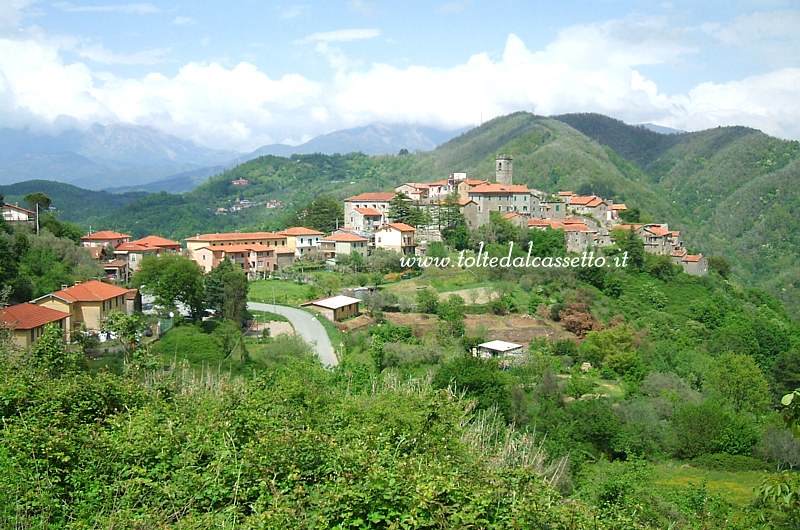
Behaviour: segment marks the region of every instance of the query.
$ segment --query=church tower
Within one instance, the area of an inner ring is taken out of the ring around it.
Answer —
[[[501,184],[507,184],[509,185],[513,183],[513,170],[512,157],[508,155],[497,155],[496,160],[496,183]]]

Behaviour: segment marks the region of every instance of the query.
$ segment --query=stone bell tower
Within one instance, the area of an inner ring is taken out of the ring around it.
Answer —
[[[513,183],[513,168],[512,157],[508,155],[496,155],[496,183],[509,185]]]

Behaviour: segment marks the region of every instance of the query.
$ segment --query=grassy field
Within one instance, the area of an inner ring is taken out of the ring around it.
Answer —
[[[248,295],[248,299],[253,302],[274,303],[292,306],[296,306],[311,299],[310,294],[311,287],[306,284],[302,284],[291,281],[269,279],[271,280],[260,280],[251,282]]]
[[[709,493],[719,496],[739,509],[745,509],[755,498],[754,489],[760,485],[762,480],[767,473],[755,471],[741,471],[737,472],[702,469],[674,462],[655,465],[656,479],[656,485],[670,488],[683,489],[692,484],[706,483]]]

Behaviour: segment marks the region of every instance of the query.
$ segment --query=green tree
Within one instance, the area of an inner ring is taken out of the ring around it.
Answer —
[[[454,337],[459,337],[464,335],[465,331],[464,317],[465,313],[465,305],[464,301],[460,296],[453,294],[448,297],[446,301],[439,303],[436,312],[440,320],[442,321],[445,334]]]
[[[732,268],[730,263],[727,259],[722,256],[709,256],[707,259],[709,269],[717,272],[721,276],[726,279],[730,277],[731,272]]]
[[[437,293],[432,289],[426,288],[417,291],[416,298],[417,307],[420,312],[432,314],[437,312],[439,301]]]
[[[81,370],[85,365],[85,359],[81,351],[67,348],[63,339],[64,332],[62,328],[54,324],[48,324],[45,328],[44,332],[31,347],[31,360],[33,365],[48,372],[53,377],[67,376]]]
[[[127,314],[117,311],[111,311],[103,324],[106,330],[114,332],[118,337],[124,349],[125,353],[126,359],[130,360],[134,351],[138,348],[140,338],[140,334],[143,328],[143,323],[139,315],[133,314]]]
[[[398,222],[410,224],[409,221],[413,207],[412,202],[408,196],[398,192],[389,202],[389,206],[387,212],[387,217],[393,222]]]
[[[508,377],[493,360],[485,360],[469,355],[464,355],[442,364],[432,381],[433,388],[446,388],[454,385],[457,391],[461,390],[466,392],[467,396],[476,400],[479,409],[489,409],[495,406],[506,419],[510,418],[511,405],[509,388],[510,382]]]
[[[618,229],[612,229],[612,237],[615,241],[617,250],[622,253],[627,253],[628,263],[631,269],[639,271],[643,269],[645,258],[644,244],[641,238],[636,233],[632,228],[628,230]]]
[[[292,218],[292,224],[328,233],[335,231],[342,223],[344,215],[343,205],[340,201],[332,197],[325,195],[318,197],[304,207],[299,209]]]
[[[706,375],[704,387],[712,395],[721,399],[738,413],[744,411],[757,413],[764,411],[769,401],[769,385],[761,370],[751,356],[728,352],[717,357]]]
[[[206,307],[215,311],[217,316],[240,323],[245,319],[247,300],[247,295],[249,288],[249,283],[244,272],[240,267],[229,260],[224,260],[204,278],[204,286]]]
[[[50,197],[45,194],[41,192],[33,192],[24,196],[23,200],[32,210],[36,210],[38,205],[38,211],[41,213],[46,212],[50,207],[52,203]]]
[[[178,254],[166,254],[160,257],[152,256],[145,256],[142,260],[140,270],[133,276],[132,283],[146,293],[154,296],[157,304],[168,307],[175,307],[176,303],[181,303],[187,306],[193,320],[199,320],[203,313],[204,290],[203,273],[197,264],[191,260]]]

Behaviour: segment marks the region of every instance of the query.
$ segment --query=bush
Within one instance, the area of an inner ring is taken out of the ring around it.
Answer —
[[[733,455],[725,453],[716,453],[712,454],[707,454],[696,457],[691,462],[694,466],[706,469],[713,470],[736,472],[747,471],[764,471],[769,470],[770,466],[762,460],[742,455]]]
[[[442,365],[434,377],[432,383],[435,388],[446,388],[454,384],[457,391],[461,390],[465,391],[469,397],[476,399],[479,409],[489,409],[495,406],[506,419],[510,419],[509,376],[499,369],[497,363],[491,360],[484,360],[470,355],[459,357]]]

